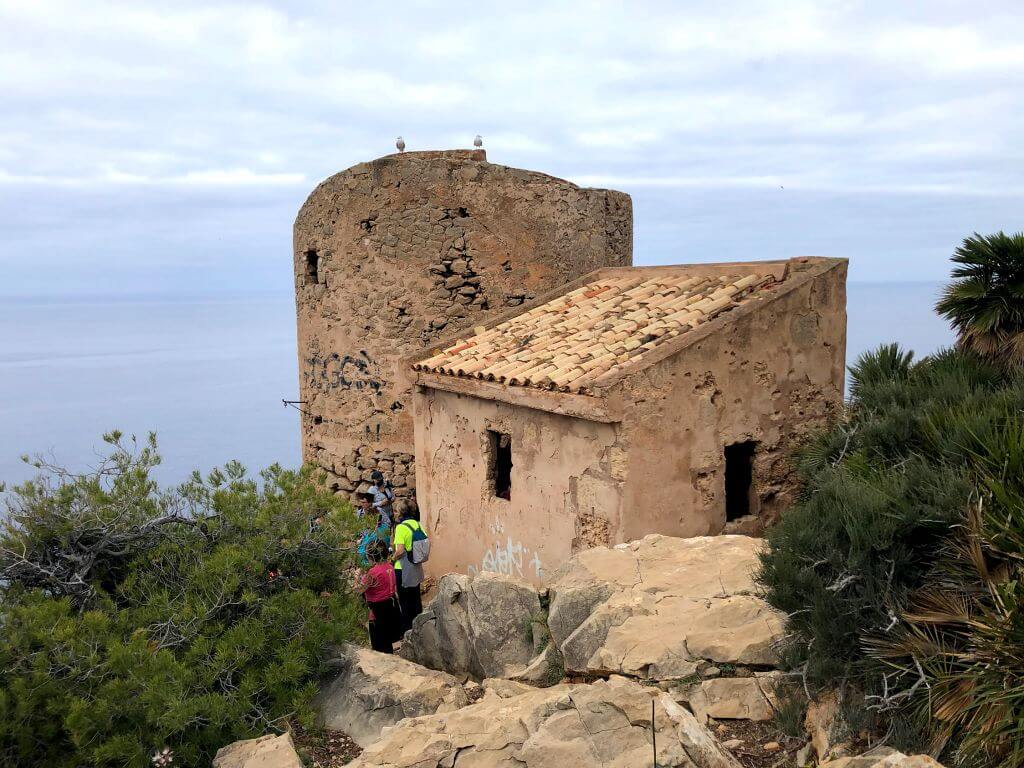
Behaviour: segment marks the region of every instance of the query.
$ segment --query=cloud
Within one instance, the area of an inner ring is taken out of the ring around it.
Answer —
[[[89,187],[101,185],[122,185],[218,187],[261,186],[291,186],[305,183],[307,179],[303,173],[259,173],[246,168],[194,170],[172,176],[148,176],[140,174],[110,170],[98,175],[85,177],[17,174],[0,169],[0,184],[69,187]]]
[[[112,260],[126,289],[149,279],[140,261],[108,233],[130,227],[122,237],[162,239],[162,286],[192,285],[198,269],[222,269],[233,280],[290,280],[290,229],[298,205],[317,181],[347,166],[393,151],[394,136],[402,134],[411,149],[467,145],[480,132],[492,162],[519,165],[635,194],[637,261],[663,261],[690,252],[714,254],[724,241],[700,222],[733,228],[737,253],[771,239],[780,252],[846,250],[857,270],[881,277],[901,274],[888,249],[894,227],[913,226],[923,245],[906,247],[922,273],[939,277],[956,239],[954,229],[1019,228],[1024,154],[1017,137],[1024,133],[1024,27],[1017,0],[986,0],[983,7],[941,3],[917,7],[876,0],[860,3],[801,0],[522,4],[417,1],[385,9],[363,4],[181,0],[173,4],[119,0],[0,0],[5,45],[0,50],[0,225],[0,260],[8,293],[49,285],[24,258],[25,247],[46,251],[55,269],[67,269],[84,291]],[[237,269],[258,248],[273,269]]]
[[[633,146],[657,141],[664,136],[659,131],[637,127],[623,127],[592,131],[584,131],[577,135],[577,141],[584,146],[595,147],[614,147]]]
[[[941,26],[922,25],[882,30],[871,45],[871,50],[881,58],[923,67],[941,74],[1010,71],[1024,67],[1024,44],[1017,39],[1010,41],[1000,41],[993,36],[984,36],[976,29],[967,25]]]
[[[1019,184],[1007,187],[978,187],[967,184],[950,183],[854,184],[824,178],[772,176],[727,177],[721,176],[655,176],[649,177],[585,175],[570,177],[571,181],[581,186],[622,189],[650,188],[675,189],[755,189],[765,190],[786,189],[793,191],[838,193],[850,195],[921,196],[945,196],[957,198],[972,197],[998,197],[1012,199],[1024,198],[1024,185]]]

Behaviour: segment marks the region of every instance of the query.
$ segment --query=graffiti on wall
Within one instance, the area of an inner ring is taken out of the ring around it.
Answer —
[[[521,541],[514,542],[511,536],[506,536],[504,543],[497,539],[493,545],[484,555],[479,566],[472,565],[467,568],[469,575],[474,576],[483,571],[487,571],[522,578],[540,578],[543,570],[541,561],[538,553],[524,546]]]
[[[386,383],[381,376],[380,367],[368,354],[364,349],[354,355],[333,353],[326,355],[315,353],[306,359],[303,373],[305,385],[315,391],[324,392],[339,390],[367,391],[378,395]]]

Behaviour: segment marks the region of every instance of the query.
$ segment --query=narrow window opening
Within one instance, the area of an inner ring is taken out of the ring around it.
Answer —
[[[488,429],[488,435],[491,451],[491,462],[490,473],[493,479],[493,492],[495,497],[510,500],[511,490],[511,472],[512,468],[511,435]]]
[[[318,277],[319,256],[316,250],[308,250],[305,255],[305,285],[312,285],[320,283]]]
[[[753,513],[753,463],[756,446],[755,441],[747,441],[725,446],[725,473],[726,521],[732,521]]]

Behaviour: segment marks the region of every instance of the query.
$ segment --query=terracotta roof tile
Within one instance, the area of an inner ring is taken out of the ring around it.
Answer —
[[[502,382],[512,386],[530,386],[584,394],[592,384],[618,368],[746,300],[758,290],[774,281],[770,276],[751,274],[740,276],[687,276],[685,272],[659,271],[649,276],[641,269],[596,280],[489,329],[477,326],[472,337],[461,339],[448,348],[413,365],[415,370]]]

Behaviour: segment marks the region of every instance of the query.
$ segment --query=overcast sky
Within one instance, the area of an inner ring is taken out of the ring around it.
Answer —
[[[1024,229],[1024,4],[1020,2],[851,2],[499,3],[306,2],[302,3],[132,2],[0,0],[0,294],[31,294],[291,290],[291,226],[299,205],[319,180],[352,164],[391,152],[398,133],[412,150],[466,146],[481,132],[491,161],[545,171],[585,184],[616,187],[634,196],[636,262],[641,264],[818,254],[850,256],[854,280],[940,279],[955,244],[969,232]]]

